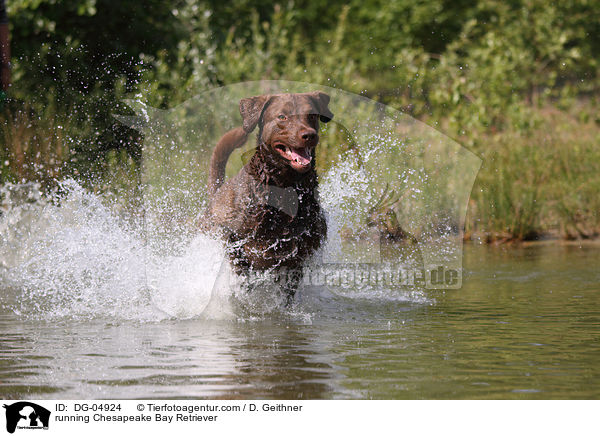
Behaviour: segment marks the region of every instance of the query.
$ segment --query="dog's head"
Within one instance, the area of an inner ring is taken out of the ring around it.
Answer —
[[[240,112],[242,116],[244,130],[249,133],[259,126],[259,146],[281,167],[287,166],[299,173],[306,173],[314,166],[315,149],[318,143],[319,120],[326,123],[334,117],[328,107],[330,97],[321,91],[308,93],[265,95],[242,99],[240,103]]]

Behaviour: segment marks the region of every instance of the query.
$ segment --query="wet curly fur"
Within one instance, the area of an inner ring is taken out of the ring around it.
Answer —
[[[318,199],[318,180],[315,168],[315,149],[319,140],[318,134],[319,122],[328,122],[334,115],[328,110],[329,96],[321,92],[313,93],[265,95],[240,100],[240,109],[244,125],[226,133],[218,143],[212,155],[208,185],[210,199],[206,219],[209,231],[218,230],[227,243],[231,262],[237,272],[241,274],[250,270],[285,272],[286,278],[282,285],[289,298],[293,297],[298,282],[302,276],[302,268],[306,260],[320,247],[326,236],[327,230],[325,218]],[[224,172],[227,159],[233,150],[244,145],[248,136],[258,125],[256,152],[236,176],[224,181]]]

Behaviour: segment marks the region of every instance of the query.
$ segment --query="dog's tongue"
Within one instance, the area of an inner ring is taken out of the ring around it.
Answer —
[[[310,165],[311,157],[307,147],[305,148],[289,148],[289,156],[298,164],[302,166]]]

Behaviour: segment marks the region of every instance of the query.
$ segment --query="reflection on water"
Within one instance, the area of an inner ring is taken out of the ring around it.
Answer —
[[[522,398],[600,398],[600,334],[600,251],[599,247],[544,245],[524,248],[465,247],[464,287],[460,290],[426,291],[426,298],[347,298],[335,295],[322,288],[306,289],[295,311],[246,321],[166,320],[154,322],[125,321],[104,316],[91,320],[34,321],[13,312],[11,302],[20,291],[4,288],[0,312],[0,396],[4,398],[252,398],[393,398],[397,399]]]

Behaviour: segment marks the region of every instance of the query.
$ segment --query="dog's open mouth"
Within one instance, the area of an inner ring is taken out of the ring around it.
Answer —
[[[287,160],[289,161],[291,166],[296,170],[302,172],[306,171],[311,168],[312,151],[310,147],[290,147],[282,143],[274,143],[274,149]]]

